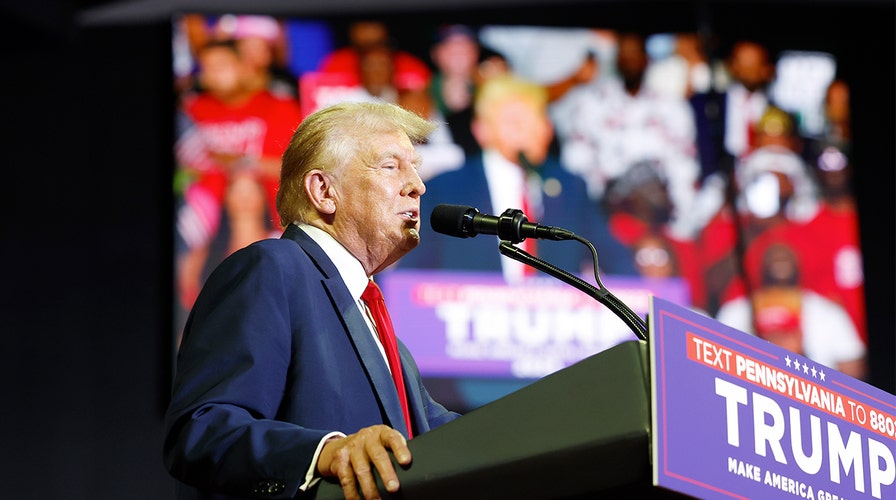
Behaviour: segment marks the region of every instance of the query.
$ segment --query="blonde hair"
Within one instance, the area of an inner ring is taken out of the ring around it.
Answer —
[[[759,120],[754,126],[754,132],[771,136],[780,137],[784,136],[789,137],[795,133],[795,122],[794,118],[791,114],[780,108],[770,104],[763,113]]]
[[[422,144],[440,124],[425,119],[396,105],[384,102],[347,102],[326,107],[306,117],[296,130],[282,157],[280,184],[276,199],[276,205],[281,224],[284,228],[293,221],[304,222],[313,209],[304,187],[304,178],[308,172],[315,169],[328,172],[336,172],[355,161],[370,162],[375,151],[369,149],[374,137],[385,134],[405,133],[413,144]]]
[[[496,105],[506,99],[527,99],[540,108],[546,108],[548,104],[548,91],[542,86],[511,74],[506,74],[490,78],[477,88],[474,107],[475,114],[480,117],[487,116],[490,110],[495,109]]]

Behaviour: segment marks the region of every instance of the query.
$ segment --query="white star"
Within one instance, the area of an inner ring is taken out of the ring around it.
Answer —
[[[809,372],[809,366],[807,363],[803,363],[803,370],[804,374],[808,374]]]
[[[819,370],[819,375],[821,380],[824,381],[826,376],[824,371],[823,370]]]
[[[811,370],[813,379],[814,378],[818,378],[817,377],[818,370],[813,366]]]
[[[797,371],[801,370],[800,369],[800,364],[798,360],[794,360],[794,369]]]
[[[791,363],[792,361],[789,355],[788,354],[785,358],[786,366],[789,367],[791,366]]]

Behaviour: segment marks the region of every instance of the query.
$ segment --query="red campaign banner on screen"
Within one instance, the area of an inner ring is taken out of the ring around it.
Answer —
[[[307,72],[300,77],[299,82],[300,101],[303,118],[317,110],[336,103],[349,101],[370,100],[369,96],[360,84],[358,84],[356,78],[348,74],[319,72]]]

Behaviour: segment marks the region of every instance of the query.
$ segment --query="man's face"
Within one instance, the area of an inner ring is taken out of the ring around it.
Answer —
[[[237,41],[239,51],[244,61],[252,67],[259,69],[267,70],[273,62],[273,53],[271,45],[266,39],[259,37],[246,37]]]
[[[203,87],[220,98],[226,98],[241,89],[245,73],[245,69],[237,54],[233,50],[223,47],[208,48],[201,54],[199,62],[200,66],[200,80]]]
[[[447,75],[467,78],[472,77],[478,63],[479,49],[477,42],[469,37],[462,35],[453,35],[435,46],[432,50],[432,59],[441,71]]]
[[[519,153],[523,152],[531,163],[537,165],[545,161],[553,135],[553,130],[546,112],[527,99],[514,99],[508,98],[498,102],[493,109],[474,123],[474,132],[483,148],[496,150],[509,161],[517,163]]]
[[[379,47],[364,52],[361,56],[360,62],[361,78],[362,84],[369,93],[375,96],[381,96],[384,91],[394,85],[394,65],[391,52],[387,47]]]
[[[380,271],[416,247],[419,242],[420,216],[420,197],[425,191],[425,187],[417,172],[419,157],[408,137],[402,133],[376,135],[367,146],[373,154],[369,156],[372,160],[368,165],[358,160],[343,167],[334,185],[337,207],[333,224],[340,240],[367,267],[370,274]]]
[[[627,80],[631,80],[640,81],[647,67],[649,61],[644,44],[643,39],[638,36],[632,35],[625,35],[619,41],[617,60],[617,66],[621,75]]]
[[[758,45],[750,43],[745,43],[737,45],[733,52],[729,62],[729,69],[731,76],[751,92],[758,90],[767,84],[772,78],[774,74],[774,65],[768,60],[768,55],[764,48]]]

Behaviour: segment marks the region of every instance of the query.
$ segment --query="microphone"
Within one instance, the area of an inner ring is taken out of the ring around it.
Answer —
[[[502,240],[518,243],[528,238],[555,240],[566,240],[573,239],[577,236],[572,232],[562,228],[529,222],[525,214],[520,209],[508,209],[500,216],[482,214],[476,208],[469,206],[441,204],[433,208],[430,219],[432,229],[438,233],[461,238],[468,238],[483,234],[496,235]]]

